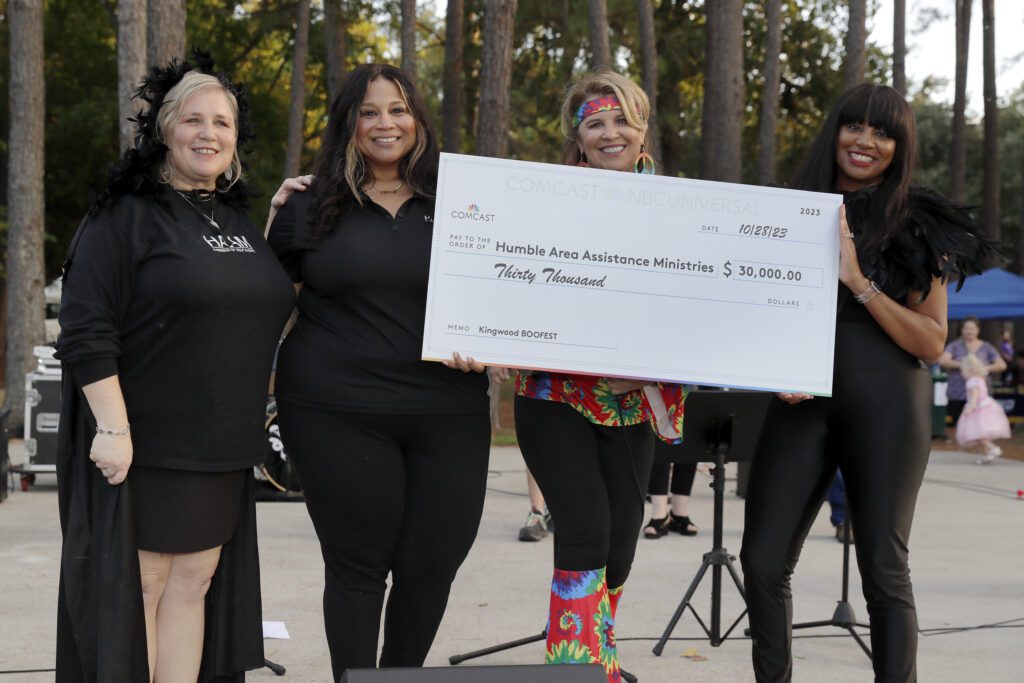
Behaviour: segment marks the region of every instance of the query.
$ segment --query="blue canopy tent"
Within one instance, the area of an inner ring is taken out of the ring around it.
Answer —
[[[999,268],[993,268],[979,275],[968,278],[960,292],[956,292],[956,282],[951,283],[948,288],[949,296],[948,318],[953,319],[961,319],[971,315],[983,319],[1024,317],[1024,278]]]

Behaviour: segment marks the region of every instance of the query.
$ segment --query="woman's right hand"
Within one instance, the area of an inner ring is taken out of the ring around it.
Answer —
[[[812,395],[805,393],[777,392],[777,397],[788,404],[793,405],[804,401],[813,399]]]
[[[296,192],[304,192],[312,183],[314,179],[314,175],[305,175],[292,178],[286,178],[271,199],[271,205],[272,209],[278,209],[285,205],[292,194]]]
[[[89,457],[111,485],[118,485],[124,482],[126,478],[133,459],[133,447],[130,435],[110,434],[97,433],[93,440]]]

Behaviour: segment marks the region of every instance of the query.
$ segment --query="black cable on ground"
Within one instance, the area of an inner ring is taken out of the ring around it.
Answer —
[[[488,486],[486,490],[492,492],[519,497],[529,497],[528,493],[525,493],[517,491],[511,491]],[[506,473],[512,472],[511,471],[488,470],[488,479],[501,478]],[[517,470],[513,472],[522,472],[525,473],[525,470]]]

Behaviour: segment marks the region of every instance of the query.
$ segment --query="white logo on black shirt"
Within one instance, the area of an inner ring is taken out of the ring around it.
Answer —
[[[229,236],[220,235],[216,236],[204,236],[203,239],[211,248],[214,252],[223,253],[254,253],[254,249],[245,236]]]
[[[432,223],[432,216],[428,215],[424,215],[424,218],[425,222],[430,223]]]

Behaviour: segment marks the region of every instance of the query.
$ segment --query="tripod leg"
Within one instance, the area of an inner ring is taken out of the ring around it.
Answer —
[[[858,633],[854,629],[853,627],[847,626],[846,629],[856,641],[861,648],[865,653],[869,659],[873,662],[873,655],[871,651],[867,646]]]
[[[460,655],[454,655],[449,658],[449,662],[452,666],[460,664],[461,662],[499,652],[527,644],[545,640],[547,636],[546,630],[539,634],[485,648]]]
[[[667,641],[682,615],[710,565],[706,557],[690,585],[669,623],[658,642],[653,649],[654,654],[660,656],[662,653]]]
[[[726,565],[741,596],[745,599],[745,592],[743,584],[734,566],[734,558],[729,556]]]

